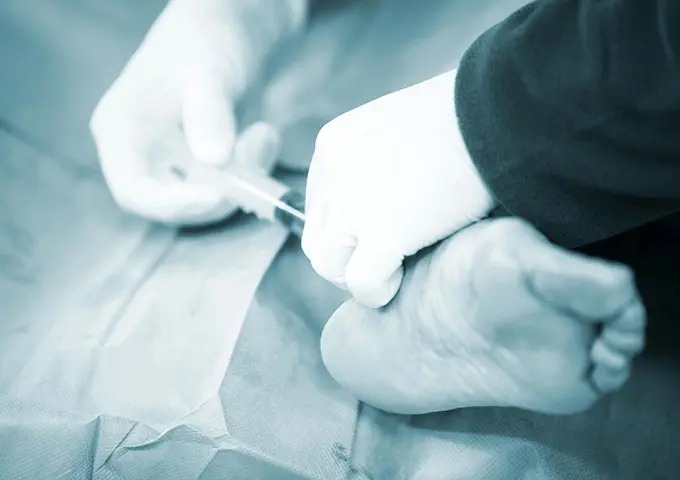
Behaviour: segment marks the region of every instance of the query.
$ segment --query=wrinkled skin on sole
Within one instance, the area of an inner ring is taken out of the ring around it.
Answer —
[[[477,406],[505,406],[552,414],[570,414],[590,408],[603,394],[619,389],[629,377],[632,358],[644,348],[645,313],[629,268],[570,252],[551,244],[529,225],[516,219],[487,220],[468,228],[411,260],[405,280],[396,299],[384,309],[371,310],[351,300],[344,303],[329,320],[322,334],[321,347],[324,363],[333,377],[359,399],[387,412],[417,414]]]

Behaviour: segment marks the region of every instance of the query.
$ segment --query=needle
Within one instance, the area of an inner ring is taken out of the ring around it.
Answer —
[[[291,189],[264,173],[253,169],[242,168],[238,169],[231,168],[215,170],[192,167],[191,176],[210,183],[219,183],[226,182],[228,190],[233,192],[237,189],[248,194],[233,196],[242,198],[242,208],[255,213],[258,217],[281,223],[294,233],[301,235],[306,217],[304,211],[305,198],[301,193]],[[188,179],[189,173],[178,166],[171,166],[170,171],[183,181]]]

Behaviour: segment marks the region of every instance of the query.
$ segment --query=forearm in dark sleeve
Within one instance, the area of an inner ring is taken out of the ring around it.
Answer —
[[[527,219],[556,242],[572,248],[607,238],[680,210],[680,0],[547,0],[531,3],[482,35],[468,50],[459,67],[456,84],[456,108],[463,136],[474,163],[504,211]]]

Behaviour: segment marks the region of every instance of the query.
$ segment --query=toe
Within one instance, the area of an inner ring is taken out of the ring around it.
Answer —
[[[606,332],[615,332],[635,334],[643,338],[646,325],[646,312],[644,307],[639,298],[636,298],[627,305],[620,314],[613,317],[605,323]]]
[[[635,300],[616,316],[605,321],[601,334],[594,342],[591,352],[591,359],[593,363],[591,381],[594,387],[603,393],[612,392],[622,387],[629,377],[633,357],[642,351],[644,347],[645,310],[640,301]]]
[[[639,331],[631,331],[618,328],[614,325],[610,326],[605,325],[601,337],[601,342],[605,344],[609,348],[627,355],[636,355],[642,352],[645,344],[643,332]]]
[[[557,248],[551,245],[539,245],[525,261],[529,285],[537,297],[555,308],[569,313],[586,321],[598,322],[618,314],[637,297],[634,277],[631,270],[625,266],[592,258]]]
[[[603,394],[613,392],[619,390],[627,381],[630,375],[630,362],[627,362],[623,368],[608,368],[602,365],[595,364],[591,376],[591,383],[596,390]]]
[[[601,393],[609,393],[617,390],[622,387],[629,377],[630,371],[630,361],[629,357],[608,347],[604,342],[599,340],[595,342],[592,351],[592,356],[593,366],[590,379],[593,386]]]
[[[605,319],[601,334],[594,344],[593,349],[594,361],[596,354],[601,356],[599,358],[606,363],[609,360],[620,357],[626,357],[630,360],[634,356],[642,352],[645,345],[645,336],[646,314],[644,308],[639,300],[635,300],[619,314],[609,319]]]
[[[602,368],[608,370],[619,370],[625,368],[630,361],[629,356],[609,347],[600,337],[594,343],[591,353],[591,358],[596,368]]]

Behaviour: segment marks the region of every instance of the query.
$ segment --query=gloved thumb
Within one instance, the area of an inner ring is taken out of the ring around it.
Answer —
[[[370,308],[379,308],[388,304],[397,293],[401,285],[404,273],[402,263],[404,256],[390,251],[383,245],[372,244],[368,242],[360,242],[353,251],[345,270],[345,282],[347,289],[356,300]]]
[[[224,165],[231,157],[237,134],[237,123],[234,111],[234,99],[229,98],[222,78],[218,75],[195,72],[188,80],[182,106],[183,110],[182,114],[183,128],[186,140],[194,159],[202,163],[214,166]]]

